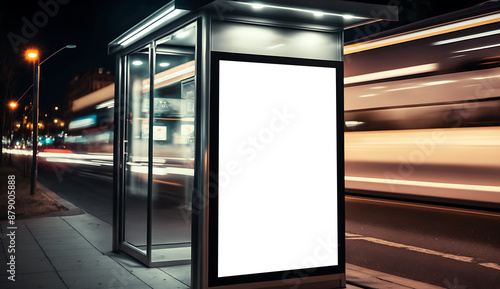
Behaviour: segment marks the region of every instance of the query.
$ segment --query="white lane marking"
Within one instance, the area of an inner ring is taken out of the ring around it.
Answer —
[[[480,263],[479,265],[490,268],[498,270],[500,270],[500,265],[493,263]]]
[[[500,265],[493,263],[480,263],[471,257],[455,255],[432,250],[414,246],[408,245],[385,240],[371,237],[366,237],[358,234],[346,233],[346,240],[362,240],[370,242],[389,246],[399,248],[431,255],[439,256],[445,258],[451,259],[468,263],[472,263],[476,264],[493,269],[500,270]]]
[[[473,185],[467,184],[442,183],[440,182],[414,181],[395,179],[375,178],[361,177],[345,176],[345,181],[354,181],[363,182],[378,183],[390,185],[406,185],[424,187],[444,188],[451,189],[470,190],[490,192],[500,192],[500,186]]]
[[[448,211],[455,212],[480,215],[495,217],[500,217],[500,214],[496,213],[483,212],[470,209],[461,209],[446,207],[435,205],[423,205],[412,203],[405,202],[401,201],[396,201],[382,200],[371,198],[365,198],[357,196],[347,196],[346,194],[345,199],[359,200],[369,202],[389,204],[403,206],[422,208],[428,209]]]

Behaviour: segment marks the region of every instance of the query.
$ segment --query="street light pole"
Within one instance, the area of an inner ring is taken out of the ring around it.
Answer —
[[[33,154],[31,176],[31,189],[30,194],[35,195],[37,181],[38,169],[37,157],[38,143],[38,132],[39,110],[39,94],[40,72],[40,67],[43,63],[56,54],[62,50],[66,48],[76,48],[76,45],[66,45],[53,53],[48,57],[44,60],[40,62],[38,52],[30,51],[29,50],[27,54],[28,58],[34,59],[35,61],[34,85],[33,86]]]
[[[10,103],[9,101],[10,115],[10,120],[9,139],[9,146],[12,151],[12,148],[13,148],[12,143],[14,139],[13,126],[13,117],[14,111],[18,105],[17,102],[11,101]],[[12,152],[9,155],[9,164],[12,164]]]
[[[40,69],[39,58],[37,57],[34,64],[34,74],[33,97],[33,101],[32,105],[33,105],[32,113],[33,133],[33,154],[32,159],[31,182],[31,187],[30,194],[35,195],[37,179],[38,171],[37,157],[38,141],[38,125],[39,117],[38,113],[39,107],[39,91],[40,73]]]

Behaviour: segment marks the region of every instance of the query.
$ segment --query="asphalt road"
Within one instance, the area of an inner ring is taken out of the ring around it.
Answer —
[[[108,223],[112,224],[113,198],[112,189],[113,191],[112,183],[113,179],[112,172],[112,167],[100,167],[84,165],[64,164],[52,162],[46,162],[43,158],[39,158],[39,163],[38,180],[43,184],[65,199],[71,202],[82,209]]]
[[[348,263],[383,272],[448,288],[470,289],[475,288],[500,288],[500,214],[490,212],[406,202],[354,196],[346,196],[346,258]],[[39,181],[66,199],[90,213],[109,223],[112,219],[112,180],[111,167],[100,167],[72,164],[71,166],[45,162],[41,160],[39,170]]]
[[[429,205],[351,196],[346,196],[346,254],[348,263],[447,288],[483,288],[487,289],[500,288],[500,215],[496,213]]]

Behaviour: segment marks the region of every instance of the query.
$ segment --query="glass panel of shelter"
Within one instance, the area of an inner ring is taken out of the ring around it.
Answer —
[[[196,25],[190,24],[156,41],[154,88],[153,129],[153,158],[152,195],[153,199],[152,214],[152,262],[175,263],[189,263],[191,259],[191,200],[194,177],[195,115],[195,71]]]
[[[127,83],[126,92],[125,125],[124,129],[125,137],[124,173],[123,236],[125,244],[132,248],[141,255],[146,256],[147,241],[148,175],[148,126],[150,114],[149,109],[149,92],[145,91],[144,80],[149,80],[149,44],[133,53],[129,54],[127,59],[126,72]]]

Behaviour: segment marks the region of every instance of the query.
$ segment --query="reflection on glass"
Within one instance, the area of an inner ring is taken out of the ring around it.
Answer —
[[[193,24],[157,41],[154,87],[153,167],[159,172],[153,175],[153,244],[152,262],[190,260],[191,224],[191,198],[193,185],[194,167],[194,154],[195,86],[195,54],[196,28]]]
[[[125,197],[124,201],[125,211],[125,217],[124,240],[139,249],[144,253],[146,249],[147,227],[147,203],[148,181],[147,169],[148,167],[148,141],[149,133],[148,129],[149,115],[149,93],[145,90],[144,83],[144,79],[149,79],[149,69],[148,65],[149,53],[149,48],[146,47],[136,52],[129,55],[128,64],[127,110],[126,119],[126,132],[125,179]]]

